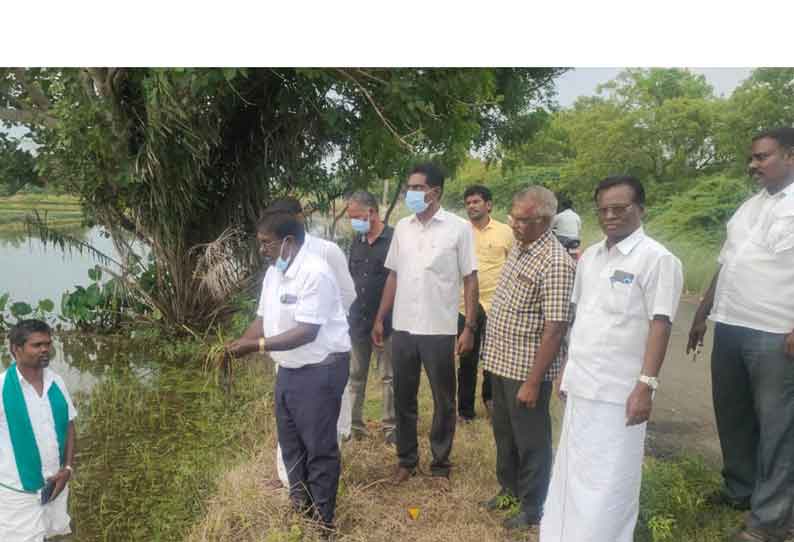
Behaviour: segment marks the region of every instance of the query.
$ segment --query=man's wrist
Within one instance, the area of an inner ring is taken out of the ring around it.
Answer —
[[[475,322],[466,321],[464,324],[464,328],[468,329],[473,332],[476,332],[478,329],[477,323]]]

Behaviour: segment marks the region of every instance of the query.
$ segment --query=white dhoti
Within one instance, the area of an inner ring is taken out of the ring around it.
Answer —
[[[646,424],[626,427],[625,405],[590,400],[569,395],[566,406],[560,440],[556,456],[549,490],[540,527],[540,542],[632,542],[638,514]]]
[[[47,537],[70,534],[70,518],[67,508],[69,490],[68,485],[55,500],[42,507],[39,494],[28,494],[16,492],[0,487],[0,542],[41,542]]]
[[[339,444],[350,436],[352,427],[352,404],[348,385],[346,385],[342,396],[340,412],[337,422],[337,433]],[[276,455],[276,460],[278,476],[280,480],[285,487],[289,487],[288,475],[286,467],[283,460],[280,444],[277,444]]]

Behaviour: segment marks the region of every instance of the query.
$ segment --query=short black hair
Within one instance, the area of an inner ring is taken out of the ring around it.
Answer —
[[[594,200],[597,204],[599,192],[612,187],[622,185],[626,185],[631,187],[634,193],[633,202],[643,207],[645,206],[645,193],[643,185],[637,178],[630,175],[615,175],[613,176],[609,176],[600,181],[594,192]]]
[[[291,197],[286,197],[273,201],[265,210],[263,215],[283,213],[287,213],[295,215],[303,213],[302,205],[298,199]]]
[[[301,245],[305,239],[305,229],[303,224],[294,214],[287,212],[272,212],[264,214],[257,224],[257,232],[262,233],[272,233],[277,239],[282,240],[288,236],[293,236]]]
[[[463,194],[463,199],[464,201],[471,196],[475,195],[479,195],[486,202],[492,201],[492,194],[490,190],[485,186],[476,184],[477,185],[472,185],[466,188]]]
[[[426,162],[415,165],[410,171],[408,175],[409,176],[416,174],[423,174],[425,177],[427,185],[431,187],[439,187],[443,193],[445,174],[441,167],[431,162]]]
[[[558,202],[558,213],[568,209],[573,209],[573,203],[571,198],[567,194],[560,193],[556,194]]]
[[[752,138],[752,142],[762,139],[768,138],[773,139],[777,142],[779,146],[783,148],[786,152],[790,152],[794,151],[794,128],[790,127],[780,127],[768,130],[761,132]]]
[[[45,333],[52,336],[52,329],[46,322],[36,319],[25,319],[18,322],[10,328],[8,335],[8,339],[11,347],[23,347],[32,333]]]

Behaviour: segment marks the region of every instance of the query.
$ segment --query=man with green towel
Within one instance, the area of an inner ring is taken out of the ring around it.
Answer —
[[[11,366],[0,374],[0,504],[0,542],[41,542],[46,538],[70,533],[70,518],[67,511],[68,483],[72,475],[75,450],[74,420],[77,414],[63,379],[48,368],[51,345],[51,329],[45,322],[38,320],[22,320],[9,331],[8,336],[12,358]]]

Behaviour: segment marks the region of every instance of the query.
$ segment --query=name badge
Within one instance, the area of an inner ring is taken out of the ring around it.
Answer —
[[[283,304],[296,304],[298,299],[296,295],[290,294],[283,294],[280,298],[280,302]]]
[[[610,282],[613,284],[616,282],[628,285],[634,281],[634,274],[619,270],[615,270],[613,274],[610,278]]]

